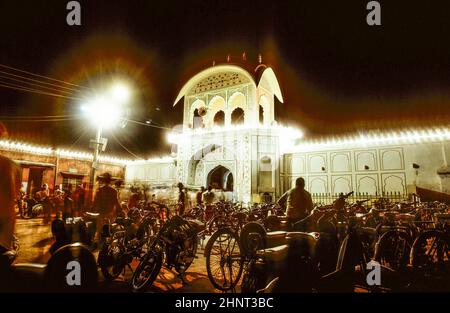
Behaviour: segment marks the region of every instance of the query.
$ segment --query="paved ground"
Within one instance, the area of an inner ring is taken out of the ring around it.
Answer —
[[[20,251],[15,263],[46,263],[50,257],[49,249],[53,242],[50,225],[44,225],[42,219],[35,219],[25,220],[18,218],[16,225],[16,232],[20,242]],[[209,281],[206,272],[205,258],[203,256],[203,249],[200,248],[197,255],[197,259],[193,263],[187,272],[186,277],[188,284],[183,286],[181,280],[177,277],[175,272],[163,269],[151,288],[148,289],[149,292],[188,292],[193,293],[212,292],[216,292]],[[124,277],[120,277],[117,281],[105,286],[105,290],[112,292],[126,292],[131,290],[126,281],[131,278],[131,272],[128,268]],[[131,268],[135,268],[137,264],[133,263]],[[103,278],[99,271],[99,278]]]

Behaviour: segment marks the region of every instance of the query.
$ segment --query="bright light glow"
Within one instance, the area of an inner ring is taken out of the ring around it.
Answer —
[[[122,83],[117,83],[112,86],[111,90],[111,94],[113,98],[114,101],[121,104],[129,101],[131,93],[129,87]]]
[[[121,118],[123,113],[118,103],[104,97],[96,97],[93,101],[86,104],[82,106],[82,109],[87,116],[92,121],[94,125],[103,127],[108,128],[118,124]]]
[[[129,87],[121,83],[115,83],[110,89],[109,91],[96,96],[90,101],[82,105],[81,109],[92,122],[95,126],[99,126],[105,128],[109,128],[119,124],[120,120],[125,117],[125,105],[130,99],[131,93]]]
[[[178,144],[179,139],[179,135],[172,133],[168,133],[166,137],[168,143],[173,144]]]

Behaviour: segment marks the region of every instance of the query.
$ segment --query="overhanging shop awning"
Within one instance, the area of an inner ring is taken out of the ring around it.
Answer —
[[[64,177],[70,177],[83,178],[83,177],[88,175],[88,174],[72,172],[60,172],[60,174]]]
[[[41,167],[46,167],[51,168],[55,167],[55,164],[42,162],[38,162],[21,160],[14,160],[14,162],[15,162],[22,166],[29,167],[34,167],[32,166]]]

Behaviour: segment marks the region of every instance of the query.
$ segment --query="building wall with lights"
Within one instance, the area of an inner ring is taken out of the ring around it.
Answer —
[[[35,186],[38,187],[43,184],[47,184],[52,192],[57,184],[66,189],[69,185],[74,189],[77,184],[81,184],[88,188],[90,181],[90,172],[92,168],[92,159],[89,158],[89,154],[77,152],[60,151],[49,148],[36,147],[27,144],[3,141],[0,144],[0,154],[13,160],[20,165],[22,174],[22,182],[23,190],[29,194]],[[99,163],[99,168],[98,173],[110,172],[114,178],[124,179],[125,175],[125,163],[121,162],[104,161]]]
[[[172,158],[167,158],[165,159],[156,159],[149,161],[143,161],[131,162],[127,165],[126,169],[125,178],[126,183],[131,184],[143,184],[148,185],[152,187],[165,187],[163,186],[171,187],[176,181],[176,160]]]
[[[395,194],[411,194],[416,192],[416,186],[436,191],[450,193],[450,184],[446,161],[450,156],[450,141],[439,141],[438,142],[406,143],[400,144],[396,143],[377,145],[359,145],[337,144],[326,147],[310,147],[309,151],[284,154],[282,172],[282,189],[287,190],[293,186],[296,178],[300,176],[304,177],[309,191],[316,194],[327,193],[335,194],[353,191],[358,193],[372,195]]]
[[[335,140],[325,140],[318,142],[298,141],[302,134],[296,134],[295,130],[279,126],[275,120],[274,111],[275,98],[283,100],[277,80],[271,68],[261,64],[252,72],[239,67],[227,64],[206,69],[193,77],[184,85],[175,101],[174,105],[184,98],[183,130],[172,133],[169,139],[177,148],[177,172],[176,179],[192,187],[205,186],[213,182],[220,188],[227,189],[231,188],[235,199],[246,202],[258,200],[263,192],[276,197],[292,187],[296,177],[305,177],[309,191],[318,194],[335,194],[352,191],[363,194],[378,195],[394,193],[404,195],[415,193],[415,186],[441,192],[450,192],[449,173],[447,160],[450,160],[450,130],[442,128],[392,133],[384,131]],[[236,110],[240,108],[241,120],[236,120]],[[229,184],[229,177],[233,177],[233,185]]]

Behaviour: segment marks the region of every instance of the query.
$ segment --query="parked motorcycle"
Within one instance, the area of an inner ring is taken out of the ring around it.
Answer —
[[[102,244],[98,257],[98,265],[100,266],[102,273],[106,280],[110,281],[116,279],[121,273],[125,271],[127,267],[131,269],[131,263],[135,257],[139,258],[144,251],[148,249],[147,245],[155,230],[158,224],[157,218],[147,211],[143,213],[135,211],[131,218],[118,217],[111,225],[108,224],[104,225],[101,236]]]
[[[192,263],[196,255],[198,242],[198,233],[204,229],[204,224],[200,222],[190,221],[179,216],[175,215],[166,222],[161,228],[155,237],[151,238],[148,247],[148,251],[140,258],[140,262],[133,275],[131,282],[132,287],[134,291],[139,291],[149,286],[153,283],[160,271],[163,265],[169,269],[174,268],[179,274],[180,277],[184,283],[183,275]]]

